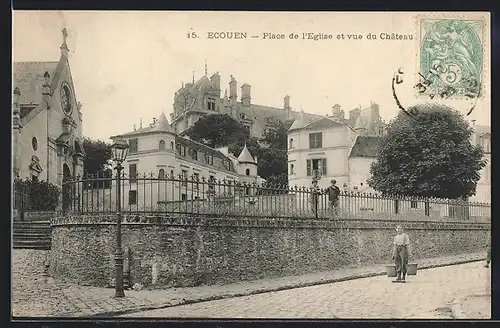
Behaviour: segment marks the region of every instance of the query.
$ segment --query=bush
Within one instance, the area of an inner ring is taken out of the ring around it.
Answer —
[[[59,197],[61,192],[59,187],[51,183],[44,181],[33,181],[28,179],[24,180],[18,179],[14,181],[15,186],[16,202],[17,208],[21,207],[25,210],[40,211],[55,211],[58,205]]]

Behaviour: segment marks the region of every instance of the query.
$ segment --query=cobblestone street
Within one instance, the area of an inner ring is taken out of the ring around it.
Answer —
[[[157,317],[168,318],[172,317],[223,318],[338,318],[346,319],[359,318],[375,318],[386,319],[395,318],[418,319],[452,319],[452,300],[474,294],[485,295],[489,289],[490,270],[483,267],[484,263],[477,262],[420,271],[417,276],[410,276],[407,284],[391,284],[391,278],[380,276],[289,290],[201,303],[139,313],[128,315],[139,317]],[[475,315],[469,319],[489,318],[490,313],[484,313],[484,306],[490,307],[488,299],[479,300],[469,297],[467,305],[477,308],[470,312]]]
[[[490,305],[489,269],[483,267],[483,261],[419,271],[417,276],[410,276],[407,284],[392,284],[386,276],[378,276],[294,289],[290,288],[377,274],[383,269],[380,265],[342,269],[299,276],[283,277],[243,282],[220,286],[205,286],[159,290],[126,291],[126,299],[113,299],[113,288],[100,288],[70,284],[57,281],[46,275],[47,251],[14,249],[13,262],[12,308],[14,317],[74,317],[123,315],[130,317],[171,317],[300,318],[451,318],[452,301],[458,301],[460,318],[478,318],[489,317]],[[418,261],[420,266],[437,266],[481,259],[485,254],[481,252]],[[198,304],[182,305],[194,302]]]

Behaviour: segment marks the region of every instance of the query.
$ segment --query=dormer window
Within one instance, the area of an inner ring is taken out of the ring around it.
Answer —
[[[207,98],[207,109],[211,111],[215,111],[216,109],[216,104],[215,99],[211,98]]]
[[[241,120],[242,119],[246,119],[246,115],[243,113],[241,114],[240,115]]]
[[[204,158],[206,163],[212,165],[213,165],[213,156],[206,154],[205,154]]]

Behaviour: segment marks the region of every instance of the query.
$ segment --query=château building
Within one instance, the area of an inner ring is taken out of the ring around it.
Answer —
[[[61,55],[58,61],[38,62],[13,62],[13,102],[12,106],[13,126],[13,173],[14,177],[43,180],[61,186],[65,178],[83,174],[83,160],[85,153],[83,148],[81,103],[77,102],[75,87],[73,83],[68,56],[69,49],[66,42],[67,34],[64,28],[63,33],[63,42],[61,46]]]
[[[229,84],[229,94],[226,88],[221,98],[221,77],[218,72],[214,74],[209,78],[205,69],[205,74],[202,78],[195,82],[193,77],[192,83],[183,83],[181,88],[175,93],[174,97],[173,112],[170,116],[173,130],[177,133],[181,134],[193,125],[203,116],[213,114],[227,114],[236,120],[240,122],[250,130],[251,135],[258,138],[262,137],[264,132],[269,128],[272,120],[279,120],[283,122],[291,121],[298,117],[300,112],[293,110],[290,104],[290,96],[286,95],[284,98],[283,108],[278,108],[260,105],[252,103],[251,85],[244,83],[241,87],[241,92],[238,96],[238,83],[235,77],[231,76]],[[319,118],[320,115],[306,113],[302,114],[308,119]]]

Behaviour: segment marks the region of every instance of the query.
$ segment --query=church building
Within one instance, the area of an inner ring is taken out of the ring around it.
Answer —
[[[13,62],[13,102],[12,106],[13,124],[13,173],[15,177],[42,180],[61,186],[65,178],[83,175],[83,160],[85,153],[83,148],[81,103],[77,101],[68,58],[69,49],[66,42],[67,32],[63,29],[63,41],[61,47],[61,55],[58,61],[36,62]]]

